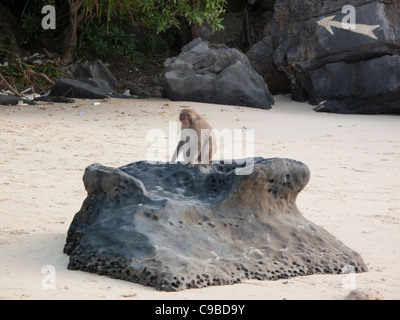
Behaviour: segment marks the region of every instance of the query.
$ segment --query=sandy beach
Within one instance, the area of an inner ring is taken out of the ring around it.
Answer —
[[[276,103],[270,111],[242,107],[162,100],[127,100],[111,99],[94,106],[91,100],[77,100],[71,104],[46,104],[31,106],[0,106],[0,299],[266,299],[342,299],[354,288],[370,288],[378,291],[386,299],[400,299],[400,117],[388,115],[344,115],[313,112],[311,105],[291,101],[289,96],[276,96]],[[79,271],[67,270],[69,257],[62,253],[67,231],[74,215],[79,210],[86,195],[82,180],[84,169],[93,162],[115,167],[146,159],[146,151],[149,146],[146,136],[149,130],[158,128],[168,132],[169,121],[176,120],[183,106],[190,106],[205,117],[215,129],[254,129],[255,141],[255,156],[289,158],[304,162],[311,169],[311,180],[297,200],[298,207],[306,218],[323,227],[348,246],[361,254],[369,269],[366,273],[351,275],[353,283],[348,285],[349,275],[313,275],[274,281],[247,280],[237,285],[212,287],[174,292],[160,292],[150,287]],[[46,265],[54,268],[55,288],[43,287]]]

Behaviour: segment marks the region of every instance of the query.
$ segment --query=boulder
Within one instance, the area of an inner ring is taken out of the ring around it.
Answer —
[[[77,66],[75,64],[62,72],[68,76],[64,78],[58,79],[49,96],[58,97],[76,98],[95,99],[103,99],[108,97],[123,98],[129,98],[129,96],[119,93],[114,90],[118,84],[118,82],[115,77],[107,67],[99,60],[89,62],[85,62]]]
[[[80,211],[76,213],[68,231],[64,252],[70,256],[68,270],[82,270],[155,287],[159,290],[171,291],[217,285],[238,283],[245,279],[273,280],[311,274],[340,274],[345,266],[352,266],[355,272],[365,272],[367,268],[360,255],[345,245],[321,227],[306,219],[296,206],[296,198],[309,181],[310,173],[307,166],[295,160],[275,158],[271,159],[257,158],[209,165],[200,165],[190,168],[183,164],[151,163],[144,161],[135,162],[119,168],[106,167],[99,164],[94,164],[86,168],[83,179],[87,194]]]
[[[94,61],[87,61],[79,65],[74,72],[75,78],[85,79],[89,79],[93,78],[102,80],[106,81],[111,89],[113,89],[118,86],[118,82],[116,78],[110,71],[104,63],[100,60]]]
[[[55,85],[50,92],[50,96],[57,96],[71,98],[103,99],[111,95],[112,94],[112,90],[109,85],[105,80],[95,79],[78,79],[62,78],[57,81]]]
[[[199,38],[197,38],[181,49],[181,53],[176,57],[168,58],[165,62],[164,85],[166,97],[172,100],[181,100],[221,104],[226,104],[259,108],[265,109],[269,109],[274,102],[274,98],[269,91],[267,86],[262,78],[251,66],[247,57],[235,49],[229,48],[224,45],[219,45],[211,44],[207,41],[203,41]]]
[[[104,99],[108,97],[123,98],[127,98],[127,96],[123,94],[119,94],[112,89],[107,81],[101,79],[91,78],[84,78],[76,79],[66,78],[62,78],[57,81],[55,85],[50,92],[50,96],[55,97],[75,98],[92,99]]]
[[[331,1],[323,0],[284,0],[276,2],[271,32],[274,51],[273,58],[278,70],[283,71],[288,75],[293,99],[297,101],[309,101],[313,106],[327,100],[326,108],[318,108],[319,111],[332,110],[348,113],[398,113],[400,109],[398,90],[400,85],[398,67],[400,48],[400,2],[390,0],[358,0],[350,2],[354,9],[355,29],[345,23],[351,22],[351,8],[345,6],[349,4],[346,0]]]

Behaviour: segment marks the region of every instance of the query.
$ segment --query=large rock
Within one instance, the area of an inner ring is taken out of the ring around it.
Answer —
[[[109,83],[105,80],[94,78],[81,78],[77,79],[65,78],[60,78],[56,83],[50,92],[50,96],[55,97],[75,98],[92,99],[104,99],[108,97],[123,98],[127,98],[127,96],[120,94],[116,92],[110,87]]]
[[[348,19],[350,11],[343,10],[344,6],[350,4],[347,0],[330,1],[324,0],[284,0],[276,2],[273,23],[271,30],[274,48],[274,61],[278,69],[286,72],[291,82],[292,99],[299,101],[308,101],[315,106],[325,100],[330,109],[346,113],[398,113],[400,109],[399,94],[400,78],[398,70],[400,47],[400,2],[393,0],[358,0],[350,2],[354,6],[356,29],[343,28],[342,22],[352,22]],[[318,107],[319,111],[327,110],[325,104]]]
[[[104,63],[100,60],[96,60],[94,61],[87,61],[83,63],[76,67],[74,74],[75,78],[85,79],[89,79],[93,78],[102,80],[106,81],[111,89],[113,89],[118,86],[118,82],[114,75],[110,71]]]
[[[95,60],[97,61],[85,62],[79,65],[74,65],[66,69],[64,73],[68,75],[68,77],[58,79],[55,85],[50,92],[50,96],[57,97],[77,98],[94,99],[103,99],[108,97],[123,98],[127,98],[125,94],[120,94],[114,90],[118,84],[118,81],[108,68],[99,60]]]
[[[273,280],[301,275],[340,273],[351,265],[355,272],[368,271],[366,266],[359,254],[349,248],[321,227],[303,217],[296,205],[296,198],[311,177],[308,167],[302,163],[288,159],[271,159],[255,158],[253,167],[246,163],[247,172],[237,164],[201,165],[189,169],[184,164],[151,164],[145,161],[137,162],[116,169],[95,164],[86,168],[83,179],[88,194],[80,210],[75,216],[68,231],[64,252],[70,255],[69,269],[87,271],[135,282],[168,291],[236,283],[244,279],[266,279]]]
[[[252,107],[265,109],[269,109],[274,102],[274,98],[268,90],[268,88],[261,76],[254,71],[245,55],[234,49],[212,44],[207,41],[203,41],[198,37],[182,49],[181,53],[176,57],[167,59],[165,63],[164,85],[166,96],[172,100],[182,100],[221,104],[227,104]]]
[[[51,96],[57,96],[71,98],[101,99],[111,96],[113,92],[109,85],[107,81],[93,78],[87,79],[78,79],[62,78],[57,81],[55,85],[52,89],[50,93]]]

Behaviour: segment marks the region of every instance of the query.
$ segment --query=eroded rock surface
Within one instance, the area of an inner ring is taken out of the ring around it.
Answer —
[[[238,175],[239,164],[200,165],[189,169],[184,164],[151,164],[145,161],[136,162],[119,168],[112,168],[94,164],[86,168],[83,179],[88,194],[80,210],[75,216],[70,226],[64,250],[70,256],[69,269],[87,271],[135,282],[168,291],[216,285],[237,283],[245,279],[273,280],[317,273],[340,273],[345,266],[352,266],[356,272],[366,271],[367,267],[359,254],[346,246],[321,227],[304,218],[296,206],[296,197],[309,181],[310,173],[307,166],[294,160],[277,158],[271,159],[255,158],[254,169],[250,175]]]

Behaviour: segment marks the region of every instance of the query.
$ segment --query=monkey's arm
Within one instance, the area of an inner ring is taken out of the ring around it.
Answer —
[[[176,149],[174,153],[170,162],[171,163],[175,163],[178,156],[180,152],[182,147],[186,141],[180,141],[178,144]]]

